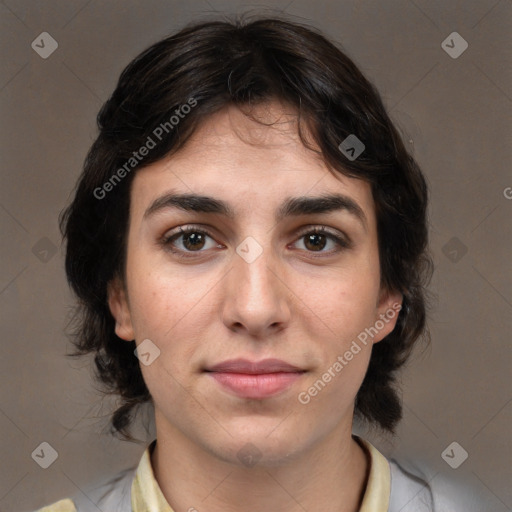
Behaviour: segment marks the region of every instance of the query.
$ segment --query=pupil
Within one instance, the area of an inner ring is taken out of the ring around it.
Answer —
[[[202,243],[204,244],[204,240],[202,238],[202,234],[198,233],[193,233],[185,236],[185,246],[190,245],[191,245],[191,248],[200,248]]]
[[[322,249],[325,245],[325,235],[317,234],[312,234],[308,236],[307,237],[306,247],[309,243],[311,245],[314,251],[315,250]],[[321,241],[317,240],[321,237]],[[316,237],[316,242],[315,240]]]
[[[325,235],[317,234],[310,234],[307,238],[306,245],[310,248],[315,251],[323,249],[325,245]],[[185,236],[185,246],[189,245],[193,248],[199,248],[204,244],[204,240],[201,233],[193,233]]]

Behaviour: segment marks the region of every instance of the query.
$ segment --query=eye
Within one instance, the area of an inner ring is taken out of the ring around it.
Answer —
[[[190,226],[184,228],[180,226],[175,232],[166,235],[162,238],[160,243],[167,249],[179,257],[194,257],[194,253],[198,253],[205,252],[210,249],[224,247],[215,241],[213,236],[207,229]],[[299,238],[294,245],[299,245],[298,248],[309,253],[320,253],[320,256],[310,255],[313,257],[319,257],[333,255],[344,249],[352,247],[349,237],[341,236],[328,230],[323,226],[320,227],[310,227],[299,234]]]
[[[177,233],[172,233],[163,237],[162,244],[167,248],[173,252],[181,255],[184,253],[203,252],[209,249],[221,246],[215,242],[212,235],[208,231],[203,228],[200,229],[193,226],[190,226],[185,228],[179,227]]]
[[[351,244],[349,240],[334,233],[329,231],[323,226],[321,227],[310,228],[306,231],[301,233],[299,239],[296,243],[302,242],[304,249],[309,252],[315,252],[331,254],[336,253],[345,248],[349,248]],[[326,248],[329,250],[324,250]]]

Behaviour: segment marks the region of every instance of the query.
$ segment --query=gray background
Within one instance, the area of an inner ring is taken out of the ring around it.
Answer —
[[[395,441],[371,434],[370,438],[382,452],[423,469],[436,489],[459,498],[452,510],[505,511],[512,507],[511,462],[511,360],[510,353],[512,293],[510,264],[512,191],[511,160],[511,56],[512,8],[510,0],[468,1],[416,0],[390,1],[279,1],[270,5],[264,2],[202,1],[114,1],[84,0],[35,2],[8,0],[0,2],[1,41],[0,84],[2,167],[0,201],[1,246],[0,289],[2,332],[0,427],[0,511],[26,511],[87,489],[113,473],[137,463],[146,446],[119,442],[104,432],[114,400],[102,400],[90,377],[90,357],[75,362],[63,356],[71,349],[64,332],[72,300],[64,275],[57,216],[69,199],[87,150],[95,136],[95,114],[112,91],[122,68],[143,49],[191,20],[251,10],[270,13],[282,11],[316,27],[341,44],[377,87],[429,180],[431,191],[431,243],[436,269],[431,288],[435,296],[429,321],[432,337],[430,349],[417,353],[402,376],[405,417]],[[440,455],[455,440],[470,454],[461,466],[453,470]],[[58,459],[47,469],[42,469],[30,455],[44,441],[58,451]],[[60,46],[48,59],[41,58],[30,45],[45,30]],[[450,57],[441,44],[455,30],[470,46],[457,58]]]

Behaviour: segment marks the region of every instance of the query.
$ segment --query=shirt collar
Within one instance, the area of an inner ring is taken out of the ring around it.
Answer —
[[[370,460],[370,469],[367,484],[359,512],[388,512],[390,489],[390,470],[388,461],[371,443],[357,436],[353,436],[359,443],[369,456]],[[146,449],[139,463],[132,485],[131,499],[133,512],[174,512],[166,500],[155,478],[151,463],[151,455],[156,443],[155,439]]]
[[[155,478],[151,463],[151,455],[157,442],[155,439],[147,448],[143,454],[137,469],[135,477],[132,484],[131,499],[133,512],[174,512],[166,500]]]
[[[366,451],[370,459],[370,470],[366,488],[362,503],[359,512],[388,512],[391,487],[390,467],[386,458],[369,442],[356,436],[353,436]]]

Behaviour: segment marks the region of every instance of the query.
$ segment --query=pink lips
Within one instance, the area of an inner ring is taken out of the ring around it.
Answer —
[[[222,362],[211,367],[206,370],[219,384],[234,394],[242,398],[263,399],[281,392],[288,388],[301,377],[305,370],[299,368],[277,359],[268,359],[258,362],[253,362],[243,359],[236,359]]]

